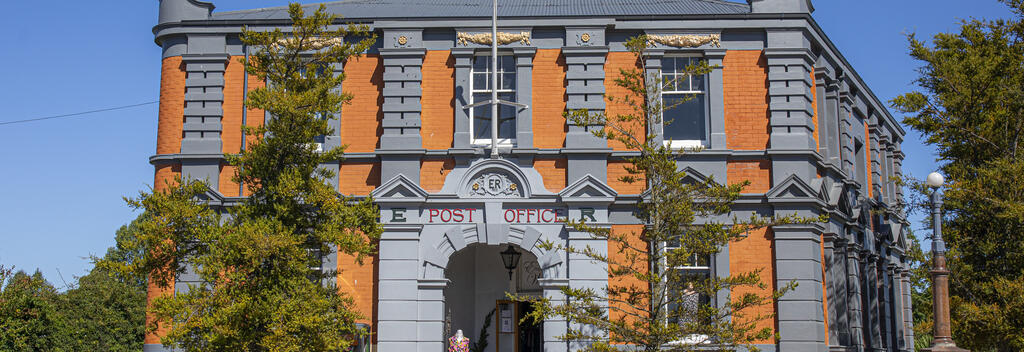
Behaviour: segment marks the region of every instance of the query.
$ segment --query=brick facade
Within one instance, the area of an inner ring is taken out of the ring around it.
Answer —
[[[780,340],[757,341],[759,348],[779,351],[856,350],[872,337],[857,335],[888,315],[861,322],[828,314],[831,301],[860,301],[862,292],[881,288],[845,289],[858,273],[838,278],[825,262],[841,250],[899,252],[901,234],[885,234],[842,210],[865,208],[862,198],[874,198],[873,182],[885,190],[892,188],[871,172],[873,158],[885,160],[885,156],[871,156],[873,145],[893,145],[897,156],[903,132],[830,43],[802,17],[776,14],[809,14],[805,0],[761,0],[747,3],[699,2],[719,10],[686,16],[713,16],[715,28],[688,28],[688,22],[647,15],[568,16],[564,24],[542,14],[517,16],[515,31],[529,33],[529,40],[503,44],[500,52],[514,57],[517,100],[530,105],[515,136],[533,143],[500,148],[498,158],[490,158],[490,148],[470,145],[465,110],[474,56],[486,54],[488,48],[458,35],[475,35],[476,27],[442,17],[404,18],[355,17],[373,27],[379,43],[363,55],[345,62],[343,90],[355,98],[342,108],[336,139],[346,147],[346,158],[337,162],[338,194],[358,197],[373,196],[380,207],[385,252],[359,263],[344,253],[337,254],[337,285],[371,328],[377,351],[442,351],[446,320],[447,289],[451,289],[449,258],[470,248],[516,247],[531,254],[523,257],[545,263],[536,281],[543,295],[552,295],[559,285],[590,285],[606,282],[600,268],[586,261],[544,252],[531,241],[550,240],[606,246],[613,260],[622,259],[615,244],[587,239],[555,223],[513,221],[494,214],[543,209],[580,215],[588,208],[617,234],[638,234],[644,226],[630,209],[647,184],[623,182],[631,152],[621,142],[590,139],[584,128],[566,122],[566,107],[584,106],[612,116],[637,112],[620,98],[630,93],[616,84],[622,70],[640,69],[638,57],[624,49],[625,39],[641,33],[664,36],[714,33],[719,43],[681,48],[658,42],[652,49],[656,56],[696,55],[721,65],[706,76],[706,151],[678,156],[678,166],[729,184],[747,181],[738,212],[774,215],[831,215],[830,223],[756,230],[731,245],[713,265],[731,275],[758,272],[766,288],[738,289],[730,293],[733,300],[748,292],[767,295],[793,277],[809,284],[821,283],[821,294],[800,291],[801,297],[753,308],[745,316],[777,316],[758,323],[779,333]],[[155,33],[163,48],[154,191],[166,191],[166,181],[180,175],[209,175],[215,202],[240,195],[234,169],[207,149],[182,152],[183,129],[203,136],[196,146],[210,146],[219,132],[220,153],[235,154],[259,137],[242,135],[242,123],[257,127],[265,121],[264,111],[244,107],[246,82],[250,91],[265,84],[243,71],[244,46],[238,45],[237,26],[274,21],[274,8],[234,13],[222,23],[214,12],[202,17],[202,6],[190,0],[161,0],[186,10],[165,12]],[[849,172],[853,141],[863,130],[866,185]],[[476,210],[474,222],[448,222],[430,213],[447,209]],[[146,335],[147,351],[158,351],[159,333]],[[566,350],[548,335],[543,342],[547,352]],[[148,300],[174,289],[149,286]],[[544,321],[546,332],[564,328],[564,321]],[[625,127],[646,138],[647,126],[638,124]],[[832,338],[840,327],[850,327],[847,340]],[[904,268],[904,258],[891,256],[890,267]],[[878,237],[858,244],[856,235],[874,233]],[[641,11],[624,5],[604,9],[610,11]],[[407,209],[406,218],[391,218],[396,208]],[[435,5],[407,0],[406,8]],[[855,113],[870,118],[870,125],[850,117]],[[760,16],[773,19],[756,26],[751,18]],[[494,194],[489,187],[517,186]],[[348,2],[331,2],[332,7],[356,6]],[[900,214],[891,214],[890,223],[903,221]],[[191,32],[176,31],[187,20]],[[825,244],[838,238],[848,246]],[[886,346],[886,350],[907,351],[906,347]],[[636,284],[623,279],[607,285]],[[818,324],[794,327],[793,321]],[[783,310],[799,303],[799,312]],[[547,21],[530,26],[531,19]],[[464,332],[475,337],[476,328]]]

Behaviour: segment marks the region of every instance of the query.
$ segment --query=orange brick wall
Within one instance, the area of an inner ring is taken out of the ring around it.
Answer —
[[[817,89],[817,85],[815,77],[815,72],[812,67],[810,76],[811,82],[814,82],[811,87],[812,97],[812,103],[814,132],[812,134],[816,143],[815,150],[820,150],[820,137],[819,122]]]
[[[620,194],[641,194],[646,188],[646,183],[643,181],[639,181],[632,183],[625,183],[619,179],[625,176],[629,176],[630,174],[626,169],[626,167],[632,165],[628,162],[624,161],[609,161],[607,174],[608,180],[608,185],[614,189]]]
[[[155,168],[155,172],[153,188],[154,192],[162,192],[167,190],[169,186],[175,186],[174,179],[181,174],[180,165],[160,165]],[[174,279],[172,279],[167,287],[158,286],[153,280],[148,280],[147,289],[147,307],[151,306],[153,301],[157,298],[161,296],[173,294]],[[149,344],[159,344],[162,336],[166,336],[168,329],[165,325],[161,324],[160,328],[154,332],[147,332],[144,338],[144,343]],[[151,314],[146,315],[147,326],[155,320]]]
[[[614,81],[622,76],[620,70],[635,70],[639,68],[637,59],[635,54],[628,52],[610,52],[605,63],[605,83],[606,95],[616,100],[611,102],[606,99],[606,113],[610,120],[614,120],[614,116],[618,114],[636,114],[634,107],[621,102],[622,98],[630,94],[628,90],[617,85]],[[626,126],[642,141],[645,139],[646,133],[644,127],[640,122]],[[626,150],[625,146],[621,143],[616,141],[609,141],[609,146],[615,150]],[[610,174],[609,180],[613,179]]]
[[[228,63],[224,75],[225,80],[222,125],[222,152],[227,154],[238,153],[241,149],[242,133],[241,129],[244,104],[243,105],[245,82],[244,66],[239,60],[245,56],[233,56]],[[236,168],[228,165],[221,165],[220,169],[219,188],[220,193],[226,196],[234,197],[239,195],[239,185],[233,181]],[[264,117],[260,114],[260,120]]]
[[[732,298],[737,299],[746,293],[753,293],[763,296],[769,295],[775,290],[774,269],[774,251],[771,232],[767,229],[759,229],[751,232],[748,237],[740,241],[730,243],[729,251],[730,271],[732,275],[748,273],[761,270],[761,281],[768,285],[766,289],[762,290],[755,287],[749,288],[739,288],[732,292]],[[761,161],[732,161],[728,163],[727,175],[729,184],[733,184],[745,181],[751,181],[750,185],[742,193],[764,193],[771,189],[771,165],[768,160]],[[748,318],[775,313],[773,305],[765,305],[751,310],[745,313]],[[774,320],[765,320],[758,325],[761,327],[775,327]]]
[[[727,137],[727,148],[737,150],[760,150],[767,149],[769,144],[769,117],[767,64],[765,58],[760,50],[729,50],[723,60],[723,78],[725,126]]]
[[[758,161],[729,161],[727,170],[728,184],[736,184],[745,181],[750,181],[750,183],[743,191],[743,193],[765,193],[771,189],[771,166],[770,161],[764,160]]]
[[[355,195],[367,195],[381,184],[380,163],[358,162],[342,162],[340,166],[339,177],[339,191],[344,195],[350,196]]]
[[[610,263],[621,263],[641,272],[646,272],[647,260],[635,261],[629,261],[627,254],[639,254],[629,249],[623,250],[620,242],[608,241],[608,256]],[[611,228],[613,235],[624,236],[634,248],[645,248],[645,246],[640,238],[644,225],[612,225]],[[646,287],[647,283],[634,277],[620,276],[615,278],[609,278],[609,287]],[[633,313],[639,313],[643,311],[632,311],[627,304],[613,302],[609,315],[613,319],[622,319],[627,315],[623,312],[614,310],[617,308]],[[645,302],[639,306],[643,306],[649,303]]]
[[[349,145],[345,152],[373,152],[378,146],[382,131],[381,122],[383,115],[381,108],[383,101],[382,89],[383,85],[383,68],[379,55],[369,55],[351,59],[345,65],[346,78],[343,84],[343,91],[354,95],[354,99],[342,109],[340,135],[342,145]]]
[[[552,192],[560,192],[566,187],[567,179],[567,159],[563,158],[553,158],[549,159],[541,158],[537,158],[534,162],[534,168],[541,174],[546,189]]]
[[[447,149],[453,146],[454,130],[454,100],[455,94],[454,71],[454,60],[449,51],[428,51],[425,56],[422,68],[422,90],[421,133],[424,149]]]
[[[566,72],[567,68],[564,57],[559,49],[538,49],[533,64],[532,117],[535,148],[563,148],[568,127],[563,113],[566,107]]]
[[[451,158],[443,159],[425,159],[421,161],[420,176],[420,186],[428,192],[435,192],[440,191],[443,187],[445,179],[455,166],[455,161]]]
[[[162,60],[161,79],[158,118],[157,154],[175,154],[180,152],[181,148],[185,91],[185,82],[186,76],[181,57],[169,57]]]
[[[767,286],[764,290],[757,287],[737,287],[730,293],[733,300],[740,299],[745,293],[753,293],[762,297],[769,297],[776,288],[774,273],[774,247],[772,242],[773,236],[769,229],[758,229],[750,232],[747,238],[740,241],[730,243],[729,248],[730,275],[737,275],[760,271],[761,282]],[[773,304],[768,304],[757,307],[752,307],[743,313],[747,319],[752,319],[758,316],[767,316],[775,313],[775,308]],[[758,323],[758,328],[775,328],[777,319],[766,319]],[[774,343],[770,340],[760,343]]]
[[[351,297],[355,308],[363,317],[356,322],[371,324],[376,330],[378,287],[377,283],[378,273],[378,260],[377,256],[364,258],[361,265],[355,257],[348,254],[338,253],[337,278],[337,286],[339,291]],[[376,340],[375,334],[372,339]]]

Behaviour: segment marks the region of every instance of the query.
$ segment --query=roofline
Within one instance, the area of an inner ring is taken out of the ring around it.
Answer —
[[[813,32],[823,43],[831,55],[845,67],[844,72],[850,73],[860,92],[866,92],[867,97],[871,100],[889,123],[899,134],[901,138],[906,136],[906,131],[895,119],[888,107],[879,98],[823,30],[811,14],[801,13],[792,13],[788,14],[778,13],[741,13],[715,15],[714,20],[772,19],[783,20],[805,20]],[[281,19],[257,19],[253,20],[235,19],[226,20],[206,19],[158,24],[152,28],[155,35],[164,29],[174,27],[235,26],[239,27],[247,25],[284,26],[290,26],[292,21]],[[390,20],[443,21],[473,19],[488,19],[490,16],[454,17],[407,17],[384,17],[347,20],[341,16],[335,20],[335,24],[355,23],[360,24],[371,24],[380,20]],[[600,17],[626,21],[637,20],[708,20],[708,14],[687,14],[685,15],[648,15],[604,16]],[[593,16],[505,16],[504,19],[531,19],[541,17],[548,19],[564,19],[593,18]]]

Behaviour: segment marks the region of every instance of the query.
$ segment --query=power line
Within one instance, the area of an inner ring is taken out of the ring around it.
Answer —
[[[120,110],[155,104],[159,101],[151,101],[148,102],[130,105],[107,108],[95,110],[66,114],[51,116],[36,118],[12,121],[0,122],[0,126],[5,125],[24,123],[46,120],[70,117],[109,111]]]

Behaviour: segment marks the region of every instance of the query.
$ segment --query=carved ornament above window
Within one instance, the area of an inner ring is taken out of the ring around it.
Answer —
[[[721,34],[693,35],[648,35],[647,37],[650,45],[660,44],[666,46],[681,48],[694,48],[709,44],[715,47],[720,47]]]
[[[471,34],[463,32],[457,33],[457,42],[465,47],[472,43],[483,45],[492,45],[492,38],[491,33],[487,33]],[[497,35],[499,45],[505,45],[517,42],[519,42],[525,45],[530,45],[530,32],[511,33],[503,32],[498,32]]]

